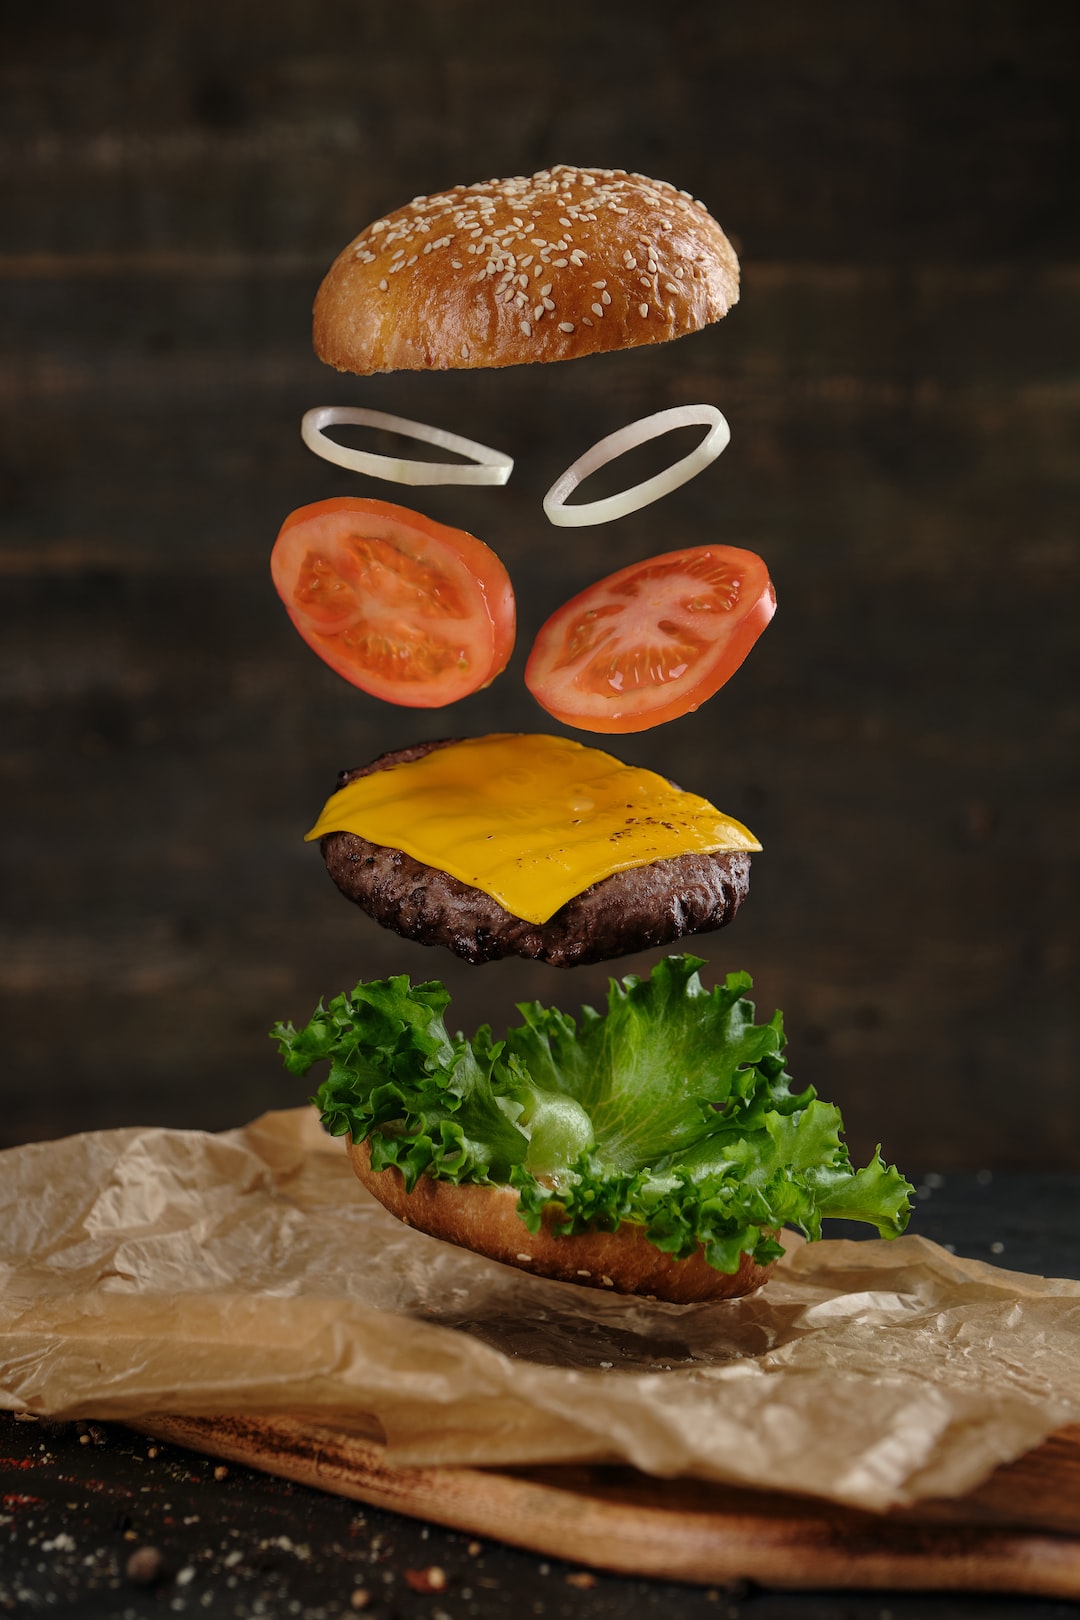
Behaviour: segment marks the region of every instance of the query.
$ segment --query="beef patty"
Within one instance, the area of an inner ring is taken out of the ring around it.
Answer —
[[[514,954],[565,968],[605,960],[669,943],[686,935],[714,930],[730,921],[748,893],[750,860],[748,852],[691,853],[620,871],[594,883],[561,907],[548,921],[538,924],[514,916],[490,895],[397,849],[375,844],[352,832],[325,833],[319,842],[327,869],[338,889],[382,925],[421,944],[444,946],[475,965]],[[456,738],[391,751],[364,767],[340,773],[338,788],[374,771],[414,760]]]

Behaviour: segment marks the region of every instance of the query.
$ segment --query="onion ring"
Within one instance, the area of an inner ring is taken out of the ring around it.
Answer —
[[[727,421],[715,405],[701,404],[672,407],[642,418],[599,441],[562,474],[544,498],[543,506],[548,519],[557,526],[574,527],[612,521],[651,503],[681,486],[716,459],[731,441]],[[575,488],[597,469],[642,443],[680,427],[698,424],[707,425],[710,430],[692,452],[649,479],[607,498],[570,507],[564,503]]]
[[[442,429],[367,408],[326,406],[310,409],[302,417],[301,434],[307,447],[323,458],[345,468],[398,483],[417,485],[452,484],[505,485],[513,468],[513,457]],[[325,436],[324,428],[340,422],[375,427],[426,442],[469,458],[466,464],[422,461],[398,458],[343,446]]]

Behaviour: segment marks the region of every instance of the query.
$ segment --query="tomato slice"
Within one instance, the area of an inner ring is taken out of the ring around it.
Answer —
[[[444,526],[414,511],[374,499],[345,497],[321,501],[293,511],[281,528],[270,559],[273,582],[296,629],[317,655],[347,681],[376,697],[403,706],[436,708],[450,704],[489,684],[505,667],[515,643],[515,601],[509,577],[499,558],[479,540],[464,531]]]
[[[738,669],[773,616],[777,600],[764,561],[754,553],[729,546],[707,546],[676,551],[628,566],[584,590],[552,615],[538,633],[526,666],[525,683],[542,707],[562,723],[592,732],[631,732],[649,729],[698,708]]]

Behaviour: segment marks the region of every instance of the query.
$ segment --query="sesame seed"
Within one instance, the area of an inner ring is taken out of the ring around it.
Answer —
[[[524,1253],[518,1253],[516,1259],[520,1262],[531,1262],[533,1258],[530,1254]]]
[[[591,306],[591,312],[598,317],[603,317],[604,313],[604,308],[602,304],[598,302],[594,302]]]
[[[566,321],[559,323],[559,330],[565,333],[572,333],[574,330],[574,323]]]
[[[406,261],[406,266],[410,267],[416,263],[418,258],[418,254],[412,254]]]
[[[535,256],[531,253],[524,256],[518,261],[523,269],[527,269],[532,262]]]
[[[665,285],[665,290],[671,293],[678,293],[681,289],[676,285],[668,281]]]
[[[582,324],[588,327],[592,327],[593,323],[587,315],[582,318]]]
[[[462,262],[458,260],[451,260],[451,267],[459,271],[462,267]]]
[[[388,290],[388,282],[385,277],[380,280],[379,285],[380,290],[384,291]]]
[[[530,338],[532,334],[532,327],[529,321],[523,319],[520,323],[520,329],[523,335]]]
[[[590,1277],[591,1273],[589,1270],[579,1269],[576,1271],[576,1275],[583,1277]]]
[[[608,1275],[602,1275],[600,1280],[603,1286],[608,1287],[613,1287],[614,1285],[613,1281]]]
[[[549,298],[544,298],[542,301],[542,307],[546,310],[550,312],[554,311],[555,305],[553,301]]]
[[[649,304],[643,301],[639,306],[639,312],[643,318],[647,317],[649,312]]]
[[[611,304],[611,295],[605,290],[601,295],[601,300],[604,305],[607,306]]]
[[[544,304],[538,304],[533,311],[533,316],[534,320],[539,321],[542,317],[544,313]]]
[[[561,257],[552,261],[555,268],[563,268],[567,267],[568,261],[565,257]]]
[[[602,279],[593,282],[592,284],[594,288],[602,290],[608,285],[606,279]]]
[[[541,286],[539,290],[541,297],[547,297],[552,292],[552,283],[549,282]]]

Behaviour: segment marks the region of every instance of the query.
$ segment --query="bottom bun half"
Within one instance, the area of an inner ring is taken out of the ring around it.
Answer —
[[[744,1296],[765,1284],[776,1264],[760,1266],[744,1253],[735,1274],[721,1273],[707,1263],[701,1250],[684,1260],[665,1255],[647,1240],[644,1226],[625,1222],[614,1232],[595,1231],[560,1237],[551,1230],[553,1218],[546,1214],[541,1230],[534,1236],[517,1213],[518,1195],[512,1188],[445,1182],[422,1175],[409,1193],[398,1169],[372,1170],[369,1143],[346,1140],[352,1165],[361,1182],[394,1216],[420,1231],[538,1276],[676,1303],[692,1303]]]

